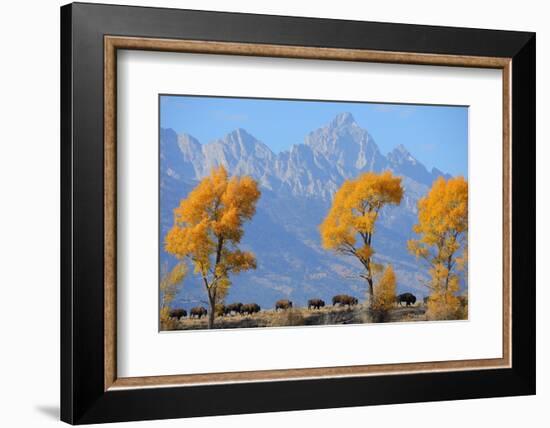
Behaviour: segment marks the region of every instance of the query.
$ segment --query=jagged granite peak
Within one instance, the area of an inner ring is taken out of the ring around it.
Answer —
[[[415,165],[419,163],[416,158],[415,159],[403,144],[400,144],[394,148],[390,153],[388,153],[387,157],[389,161],[398,164],[403,164],[407,163],[410,164]]]
[[[251,149],[258,140],[244,129],[242,128],[237,128],[224,136],[221,140],[229,144],[235,144],[239,145],[244,148]],[[219,139],[214,141],[220,141]]]
[[[188,134],[179,134],[177,140],[178,146],[181,152],[186,159],[192,160],[197,159],[201,159],[202,150],[202,146],[200,142],[194,137]]]
[[[204,157],[202,155],[202,147],[198,140],[187,134],[178,134],[172,129],[165,129],[161,128],[160,135],[160,163],[161,170],[165,171],[174,177],[192,179],[203,174]]]
[[[336,128],[346,126],[354,126],[352,125],[358,126],[352,114],[348,112],[344,112],[339,114],[330,122],[329,127],[334,128]]]
[[[202,151],[205,167],[203,175],[207,175],[212,168],[221,165],[228,169],[229,173],[233,175],[250,175],[259,180],[260,183],[270,187],[269,181],[269,177],[272,173],[275,156],[268,146],[260,141],[243,129],[239,128],[231,132],[222,138],[208,143],[202,146]]]
[[[429,186],[435,178],[426,168],[423,164],[418,161],[407,149],[403,144],[399,144],[386,156],[390,168],[396,173],[413,179],[418,182]]]
[[[270,148],[262,142],[257,139],[242,128],[239,128],[231,132],[221,139],[207,144],[206,146],[220,144],[230,147],[234,156],[241,155],[255,155],[261,158],[267,158],[272,159],[274,155]]]
[[[289,151],[281,152],[277,157],[277,177],[282,181],[282,185],[286,187],[292,194],[303,196],[320,198],[324,200],[330,200],[337,188],[337,183],[342,182],[342,177],[334,171],[334,167],[323,155],[304,144],[296,144],[291,147]]]
[[[359,126],[355,121],[351,113],[341,113],[334,118],[329,124],[312,132],[305,137],[305,144],[311,147],[316,151],[321,153],[330,161],[334,163],[343,177],[348,178],[360,171],[380,171],[386,168],[387,163],[374,140],[367,131]]]

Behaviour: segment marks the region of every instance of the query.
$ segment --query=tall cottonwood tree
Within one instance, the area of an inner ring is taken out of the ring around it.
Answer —
[[[320,231],[323,247],[337,252],[357,258],[365,270],[359,275],[368,282],[369,306],[372,308],[374,303],[374,276],[376,267],[372,259],[374,253],[373,242],[376,221],[381,210],[387,205],[399,205],[403,196],[403,188],[401,184],[401,178],[393,175],[389,170],[380,174],[370,172],[364,173],[354,179],[346,180],[335,194],[330,210],[320,227]]]
[[[460,176],[446,180],[441,177],[436,180],[428,194],[418,202],[418,222],[412,229],[420,238],[408,241],[408,248],[410,252],[419,258],[426,260],[430,267],[431,280],[428,286],[431,292],[430,298],[428,302],[428,311],[435,318],[449,318],[458,309],[460,302],[456,294],[460,288],[460,281],[459,272],[465,270],[467,265],[468,202],[468,184],[464,178]]]
[[[260,193],[257,182],[249,176],[229,177],[225,167],[221,166],[212,170],[210,176],[204,178],[186,198],[181,200],[180,204],[174,211],[174,224],[165,237],[165,250],[181,260],[186,259],[192,264],[195,273],[200,276],[209,301],[208,327],[213,329],[217,303],[224,298],[231,283],[229,275],[256,268],[256,260],[253,253],[240,250],[239,245],[244,233],[243,224],[254,216]]]

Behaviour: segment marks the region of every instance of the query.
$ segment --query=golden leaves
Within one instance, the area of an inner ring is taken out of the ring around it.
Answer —
[[[166,272],[167,268],[165,264],[162,268],[163,273],[160,283],[160,295],[161,299],[160,317],[161,323],[166,324],[169,319],[170,305],[179,289],[184,278],[187,273],[187,267],[182,263],[178,263],[173,267],[171,271]]]
[[[393,307],[395,301],[396,289],[396,276],[392,266],[390,263],[385,269],[375,288],[374,300],[372,308],[376,310],[386,311]]]
[[[211,255],[218,250],[217,246],[220,240],[226,245],[235,245],[239,243],[243,234],[243,223],[254,215],[257,202],[260,196],[260,191],[255,180],[247,176],[229,178],[226,169],[222,166],[213,169],[210,176],[204,178],[179,205],[174,211],[174,225],[165,237],[165,250],[178,258],[189,257],[193,260],[197,271],[204,271],[212,266]]]
[[[377,214],[376,210],[371,212],[367,212],[363,215],[359,215],[353,219],[353,226],[359,233],[370,234],[374,232],[374,225],[377,218]]]
[[[229,207],[234,207],[243,219],[251,219],[255,213],[256,203],[260,196],[260,191],[256,181],[247,175],[242,177],[233,177],[228,183],[222,196],[222,205]]]
[[[440,176],[434,183],[428,195],[420,200],[418,204],[418,217],[419,223],[415,225],[414,230],[417,234],[422,235],[422,242],[429,245],[435,244],[443,235],[447,239],[454,234],[459,234],[467,231],[468,227],[468,184],[463,177],[458,177],[450,179],[446,181]]]
[[[433,264],[441,263],[452,258],[462,245],[461,239],[466,235],[468,228],[468,184],[463,177],[452,178],[447,181],[440,177],[434,183],[428,194],[418,202],[418,222],[412,229],[421,237],[417,240],[412,240],[408,242],[409,251],[418,257],[432,259]],[[431,248],[435,249],[435,254],[430,253]]]
[[[228,252],[224,257],[224,263],[227,267],[230,272],[235,273],[251,269],[256,269],[256,259],[253,253],[239,250],[234,250],[236,251]]]
[[[371,246],[370,246],[366,244],[360,248],[356,250],[356,253],[357,257],[363,260],[367,260],[371,258],[374,253],[374,251]]]
[[[167,289],[171,287],[180,283],[184,278],[187,272],[187,267],[181,263],[177,263],[172,269],[163,279],[161,282],[161,290]]]
[[[403,189],[401,185],[401,178],[393,175],[389,170],[380,174],[370,172],[364,173],[354,179],[345,181],[336,193],[330,210],[320,227],[321,238],[323,247],[327,249],[348,251],[350,247],[355,246],[358,235],[363,237],[361,252],[363,257],[370,258],[372,250],[364,238],[374,233],[375,223],[381,208],[388,204],[398,205],[401,201],[403,194]]]
[[[387,204],[394,204],[398,205],[401,201],[403,194],[403,190],[400,177],[395,177],[389,170],[379,174],[371,172],[365,173],[354,180],[354,186],[353,190],[348,198],[347,205],[360,211],[364,208],[378,209]]]
[[[428,302],[428,306],[426,314],[428,319],[433,320],[443,320],[460,319],[465,316],[461,312],[461,301],[456,295],[440,291],[431,294]]]

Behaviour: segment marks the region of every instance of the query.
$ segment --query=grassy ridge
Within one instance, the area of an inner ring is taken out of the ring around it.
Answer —
[[[351,308],[330,306],[317,310],[309,310],[305,308],[294,308],[287,310],[264,310],[252,315],[233,315],[216,318],[214,328],[219,329],[262,327],[302,326],[321,325],[363,324],[373,322],[365,305],[358,305]],[[425,321],[425,306],[421,304],[409,307],[401,307],[397,306],[389,310],[385,322]],[[178,321],[174,321],[169,327],[162,330],[195,330],[207,328],[207,319],[204,317],[200,319],[194,318],[182,318]]]

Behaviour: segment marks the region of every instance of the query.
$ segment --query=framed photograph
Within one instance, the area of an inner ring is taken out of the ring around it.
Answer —
[[[533,33],[75,3],[61,8],[61,147],[62,165],[61,420],[77,424],[535,394],[535,37]]]

